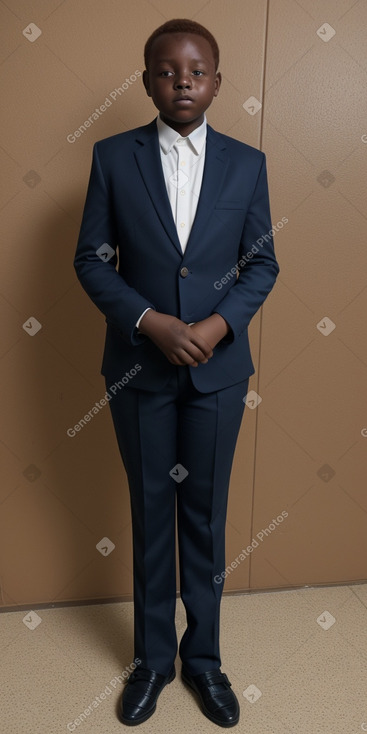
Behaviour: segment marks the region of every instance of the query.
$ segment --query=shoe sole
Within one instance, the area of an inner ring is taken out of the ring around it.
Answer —
[[[131,726],[137,725],[143,723],[148,719],[155,713],[156,709],[157,703],[155,703],[153,708],[146,713],[142,716],[137,719],[132,720],[124,718],[119,709],[117,715],[120,722],[126,725]],[[176,673],[174,669],[162,687],[160,692],[158,695],[164,690],[165,686],[172,682],[175,679]]]
[[[206,709],[199,693],[192,683],[186,676],[182,671],[181,676],[182,680],[188,685],[193,692],[197,695],[202,713],[210,720],[214,723],[224,728],[229,728],[234,726],[238,724],[239,720],[239,715],[237,719],[232,722],[228,723],[224,723],[219,720]]]

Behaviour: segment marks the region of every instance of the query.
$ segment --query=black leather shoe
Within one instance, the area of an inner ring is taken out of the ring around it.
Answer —
[[[156,703],[159,695],[165,686],[167,684],[174,680],[176,674],[174,666],[169,675],[165,676],[154,671],[142,668],[137,668],[132,672],[127,681],[119,704],[118,713],[118,717],[121,722],[127,725],[137,725],[147,720],[156,711]]]
[[[182,679],[188,685],[198,694],[202,711],[211,721],[222,727],[230,727],[236,725],[239,720],[239,704],[236,696],[231,689],[231,684],[226,674],[222,673],[219,668],[194,676],[191,675],[182,667]]]

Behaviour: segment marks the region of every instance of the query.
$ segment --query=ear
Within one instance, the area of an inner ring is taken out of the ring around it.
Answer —
[[[142,78],[145,89],[148,96],[151,97],[151,95],[149,83],[149,75],[147,70],[144,70],[143,73]]]
[[[222,77],[220,72],[217,72],[216,75],[214,85],[214,97],[217,97],[219,92],[220,87],[221,85]]]

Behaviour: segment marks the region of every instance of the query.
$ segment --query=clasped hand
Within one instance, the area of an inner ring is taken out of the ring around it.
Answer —
[[[150,309],[144,315],[139,326],[139,331],[149,337],[164,354],[173,365],[188,365],[196,367],[200,364],[205,364],[213,355],[213,350],[216,345],[229,331],[229,327],[226,321],[218,314],[213,314],[209,317],[190,326],[176,317],[167,314],[163,314]]]

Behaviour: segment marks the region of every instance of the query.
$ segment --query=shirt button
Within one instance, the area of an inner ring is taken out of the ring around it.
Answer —
[[[182,267],[180,271],[180,273],[181,277],[186,278],[189,273],[189,271],[187,267]]]

